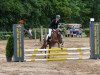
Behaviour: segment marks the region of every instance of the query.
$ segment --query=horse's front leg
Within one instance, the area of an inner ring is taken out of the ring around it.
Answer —
[[[61,50],[63,50],[64,44],[64,42],[62,38],[61,46]]]
[[[52,44],[50,42],[49,45],[49,49],[51,49]],[[49,54],[50,54],[50,50],[48,50],[48,54]],[[49,58],[51,57],[48,55],[48,59]]]
[[[46,49],[47,45],[47,42],[45,40],[41,48],[39,49]],[[44,51],[46,55],[47,52],[48,51]],[[47,56],[43,57],[46,58],[46,57]],[[41,52],[42,52],[42,51],[41,50]]]
[[[58,43],[58,48],[60,48],[60,43]]]

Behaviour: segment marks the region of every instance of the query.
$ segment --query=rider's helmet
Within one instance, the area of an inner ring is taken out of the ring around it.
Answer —
[[[60,19],[60,15],[56,15],[56,18],[59,19]]]

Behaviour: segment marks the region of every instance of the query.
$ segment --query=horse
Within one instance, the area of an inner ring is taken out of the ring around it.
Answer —
[[[31,38],[32,40],[32,36],[28,30],[24,29],[24,31],[23,31],[25,36],[28,36],[30,40]]]
[[[45,38],[42,40],[44,41],[42,46],[41,49],[46,49],[47,47],[47,45],[49,45],[49,49],[53,48],[51,47],[53,46],[57,43],[59,48],[62,47],[63,47],[63,43],[60,31],[57,29],[53,30],[52,31],[51,38],[48,38],[48,40],[46,40],[46,35]],[[49,51],[48,51],[49,53],[51,52]],[[60,45],[61,43],[61,47]],[[46,53],[46,52],[45,51],[45,53]]]

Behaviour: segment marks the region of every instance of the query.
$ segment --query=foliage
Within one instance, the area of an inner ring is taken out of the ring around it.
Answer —
[[[5,32],[0,32],[0,40],[7,40],[8,39],[11,34],[12,36],[12,32],[8,32],[4,31]]]
[[[13,36],[11,35],[8,40],[6,47],[6,57],[11,57],[11,59],[14,53],[14,49],[13,40]]]
[[[90,35],[90,31],[89,28],[85,29],[84,31],[87,37],[91,36]]]
[[[19,20],[23,19],[25,22],[25,24],[24,24],[26,28],[32,27],[32,28],[36,27],[40,27],[41,25],[45,27],[48,27],[49,22],[50,24],[51,19],[55,18],[56,13],[57,14],[61,15],[61,22],[64,23],[62,22],[69,23],[80,23],[84,26],[82,27],[88,27],[89,25],[88,26],[89,22],[89,19],[92,17],[94,17],[96,21],[100,21],[100,12],[99,14],[100,10],[100,0],[0,0],[0,30],[3,31],[12,31],[12,25],[18,23]]]

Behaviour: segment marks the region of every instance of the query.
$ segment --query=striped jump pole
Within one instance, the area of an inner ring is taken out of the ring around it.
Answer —
[[[90,58],[51,58],[49,59],[25,59],[25,61],[34,61],[32,62],[37,61],[50,61],[63,60],[79,60],[88,59]]]
[[[66,55],[83,55],[90,54],[90,52],[78,52],[70,53],[67,52],[63,53],[56,53],[48,54],[50,53],[44,54],[25,54],[25,56],[53,56]]]
[[[64,51],[62,50],[68,51],[66,50],[74,51],[78,50],[77,51],[87,50],[91,50],[90,49],[89,47],[84,47],[86,48],[58,48],[46,49],[25,49],[26,53],[28,51],[40,52],[38,51]]]

